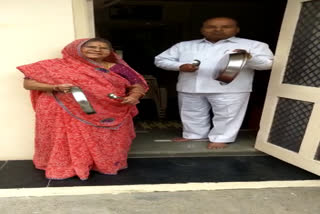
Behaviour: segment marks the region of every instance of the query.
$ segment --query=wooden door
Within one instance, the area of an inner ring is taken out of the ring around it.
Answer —
[[[284,161],[297,166],[314,173],[320,176],[320,0],[288,0],[287,6],[283,21],[276,51],[274,64],[272,70],[268,90],[255,147],[259,150],[271,155]]]

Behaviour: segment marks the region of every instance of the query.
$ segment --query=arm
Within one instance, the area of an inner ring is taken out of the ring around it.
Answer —
[[[154,62],[156,66],[165,70],[168,70],[179,71],[179,67],[185,63],[183,63],[179,62],[179,44],[181,43],[178,43],[155,57],[155,61]]]
[[[124,97],[122,103],[125,104],[129,104],[134,105],[139,103],[139,99],[143,97],[145,95],[146,91],[142,85],[138,84],[133,84],[135,85],[131,85],[127,90],[128,90],[127,95],[128,96]]]
[[[26,90],[36,90],[46,92],[52,92],[54,91],[59,92],[63,92],[65,93],[70,92],[72,85],[70,84],[65,84],[53,85],[49,84],[41,83],[35,80],[29,79],[24,79],[23,85]]]
[[[181,62],[179,62],[179,47],[180,43],[178,43],[162,53],[155,57],[155,62],[154,62],[156,66],[165,70],[169,70],[187,72],[193,72],[197,70],[198,68],[199,67],[193,64],[188,64]]]
[[[267,70],[271,69],[273,63],[273,59],[274,57],[272,51],[270,50],[268,45],[264,43],[258,42],[251,47],[251,51],[250,53],[251,57],[247,62],[246,67],[248,67],[255,70]]]

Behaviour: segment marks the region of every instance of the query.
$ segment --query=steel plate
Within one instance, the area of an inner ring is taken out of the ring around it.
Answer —
[[[223,83],[227,84],[233,81],[239,73],[242,70],[248,59],[248,57],[246,53],[232,53],[228,55],[227,55],[220,60],[219,63],[222,68],[219,73],[215,79]]]

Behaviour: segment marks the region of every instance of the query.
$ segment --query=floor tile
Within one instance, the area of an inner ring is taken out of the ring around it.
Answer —
[[[217,157],[195,158],[149,158],[129,159],[129,168],[119,172],[117,176],[103,175],[96,172],[92,172],[90,178],[86,181],[82,181],[75,177],[73,178],[60,181],[51,181],[50,187],[77,186],[113,185],[149,184],[181,183],[196,182],[221,182],[252,181],[299,180],[320,179],[319,176],[310,173],[291,165],[269,156],[240,156],[236,157]]]
[[[131,149],[129,153],[129,157],[147,158],[160,157],[206,157],[210,156],[243,155],[247,156],[252,155],[264,155],[264,153],[257,151],[254,147],[256,132],[254,131],[247,131],[241,130],[239,134],[235,143],[231,143],[227,148],[216,150],[211,150],[207,149],[208,141],[193,141],[181,143],[173,142],[170,141],[172,138],[181,136],[181,130],[177,128],[171,127],[173,128],[163,128],[141,129],[137,130],[137,136],[132,145]]]
[[[32,161],[25,160],[23,161],[8,161],[8,162],[0,171],[0,188],[21,188],[42,187],[46,187],[48,183],[48,181],[45,177],[43,171],[35,169],[33,164]]]
[[[0,170],[3,168],[6,163],[6,161],[0,161]]]

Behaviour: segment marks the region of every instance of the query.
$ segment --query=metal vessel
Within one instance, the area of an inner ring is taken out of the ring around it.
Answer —
[[[221,64],[224,64],[223,67],[215,79],[223,83],[227,84],[233,81],[239,73],[242,70],[248,59],[248,54],[246,53],[241,53],[243,52],[239,53],[232,53],[228,55],[227,55],[222,59],[220,61]]]
[[[71,90],[71,92],[73,96],[76,101],[80,106],[83,111],[87,114],[93,114],[97,112],[95,111],[90,103],[83,92],[79,87],[72,87]]]

